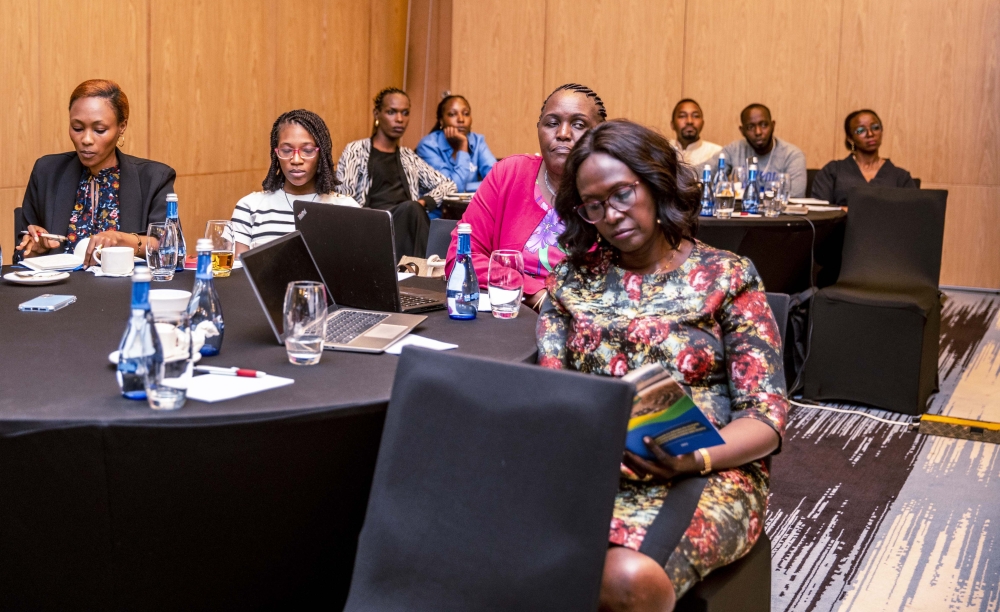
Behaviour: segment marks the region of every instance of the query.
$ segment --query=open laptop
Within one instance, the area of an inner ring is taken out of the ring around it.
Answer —
[[[341,305],[378,311],[414,313],[446,308],[446,296],[444,291],[433,291],[410,286],[400,286],[397,279],[395,246],[391,214],[387,211],[341,206],[298,200],[293,203],[296,229],[302,233],[335,301]]]
[[[284,297],[288,283],[295,281],[311,281],[325,283],[302,235],[296,231],[243,253],[239,257],[250,282],[279,343],[284,344]],[[327,331],[323,349],[380,353],[425,320],[426,316],[359,310],[340,307],[331,299],[328,305]]]

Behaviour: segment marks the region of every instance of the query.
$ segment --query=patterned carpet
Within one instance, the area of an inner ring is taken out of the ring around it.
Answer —
[[[991,611],[1000,606],[1000,449],[998,445],[927,436],[857,416],[793,407],[782,452],[774,460],[771,498],[766,528],[772,540],[772,611]],[[942,337],[939,365],[941,391],[934,398],[930,413],[1000,422],[1000,298],[994,294],[948,291],[942,317]],[[870,409],[869,413],[893,420],[908,421],[909,417]]]

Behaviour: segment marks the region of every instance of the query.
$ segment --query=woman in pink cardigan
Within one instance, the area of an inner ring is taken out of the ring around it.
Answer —
[[[490,253],[501,248],[522,251],[524,262],[524,302],[531,307],[536,308],[545,294],[545,280],[549,273],[565,256],[556,242],[564,227],[553,206],[569,151],[586,131],[605,120],[606,111],[600,97],[587,87],[576,84],[566,84],[554,90],[544,102],[537,127],[541,156],[513,155],[497,163],[478,188],[461,220],[472,225],[472,260],[482,287],[486,287]],[[449,274],[454,264],[457,246],[457,228],[448,251],[446,270]]]

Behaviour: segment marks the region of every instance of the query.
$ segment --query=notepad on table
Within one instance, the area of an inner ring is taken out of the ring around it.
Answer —
[[[187,398],[210,403],[218,402],[285,386],[295,383],[293,379],[269,375],[259,378],[210,374],[206,374],[193,377],[187,390]]]

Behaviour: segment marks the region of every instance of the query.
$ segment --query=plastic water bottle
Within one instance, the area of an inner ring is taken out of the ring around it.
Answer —
[[[166,220],[174,225],[178,238],[178,247],[176,271],[184,271],[184,262],[186,258],[186,240],[182,231],[179,220],[178,205],[178,196],[174,193],[168,193],[166,197],[166,203],[167,209]]]
[[[705,164],[702,171],[701,188],[701,202],[700,215],[706,217],[710,217],[714,216],[715,208],[715,199],[713,191],[713,185],[711,177],[711,165]]]
[[[718,167],[712,181],[712,187],[714,192],[720,181],[728,180],[728,174],[726,166],[726,157],[725,153],[720,153],[718,161]]]
[[[206,238],[202,238],[197,241],[197,268],[195,281],[188,307],[188,313],[193,333],[204,333],[205,341],[199,352],[205,356],[211,356],[220,353],[224,331],[224,325],[222,307],[214,285],[211,257],[212,259],[213,240]]]
[[[119,346],[119,357],[117,371],[117,380],[123,396],[135,400],[145,400],[146,396],[144,380],[147,375],[155,375],[156,369],[163,360],[163,354],[161,344],[155,328],[149,301],[149,288],[152,277],[148,267],[138,266],[134,269],[132,281],[131,316]]]
[[[757,177],[758,169],[756,164],[751,164],[749,167],[747,182],[743,195],[742,205],[743,207],[743,212],[754,214],[759,213],[760,201],[760,191],[757,182]]]
[[[471,257],[471,224],[461,222],[458,226],[458,246],[455,264],[447,283],[446,299],[449,318],[463,320],[475,319],[477,314],[480,290],[476,274]]]

